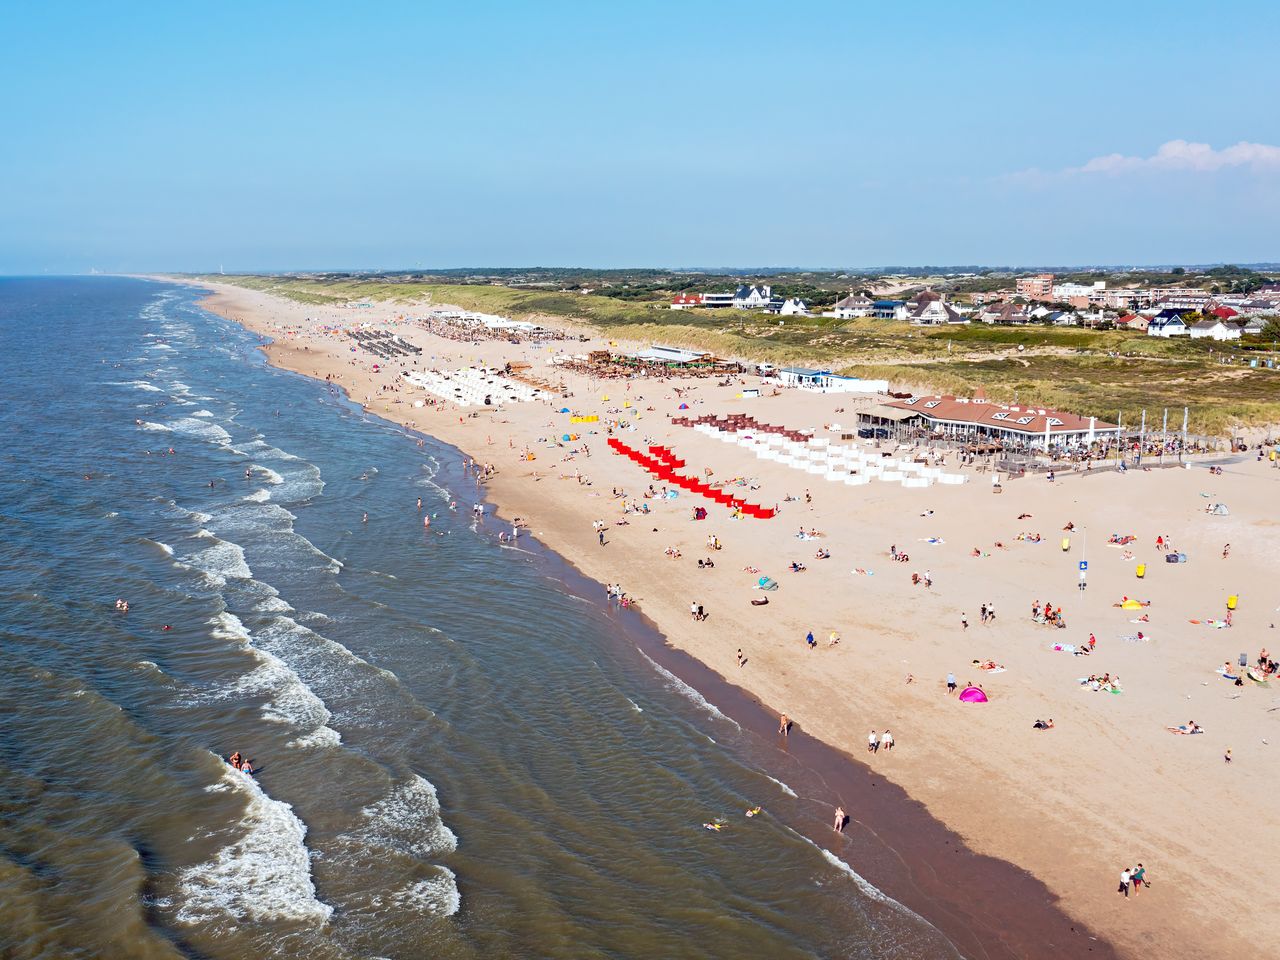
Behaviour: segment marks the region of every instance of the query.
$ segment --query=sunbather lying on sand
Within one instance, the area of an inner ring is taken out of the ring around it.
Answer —
[[[1186,735],[1201,734],[1205,732],[1198,724],[1193,721],[1188,721],[1188,725],[1170,726],[1166,726],[1165,730],[1178,735]]]

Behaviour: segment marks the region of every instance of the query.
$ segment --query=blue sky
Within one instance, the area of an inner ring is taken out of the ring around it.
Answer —
[[[817,3],[271,3],[194,8],[172,3],[12,5],[0,36],[0,272],[433,267],[485,265],[669,266],[1142,263],[1280,260],[1275,227],[1280,208],[1280,83],[1257,43],[1280,30],[1280,4],[1266,3]]]

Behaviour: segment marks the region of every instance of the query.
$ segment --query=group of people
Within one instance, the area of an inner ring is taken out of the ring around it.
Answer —
[[[1122,871],[1117,892],[1124,895],[1125,899],[1129,897],[1131,887],[1135,896],[1144,884],[1149,885],[1146,880],[1144,867],[1142,863],[1133,868],[1126,868]]]
[[[1066,628],[1066,622],[1060,606],[1056,607],[1046,600],[1043,609],[1037,599],[1032,605],[1032,618],[1033,622],[1062,629]]]
[[[885,729],[883,732],[878,734],[876,730],[872,729],[868,735],[868,752],[872,754],[878,753],[880,749],[887,751],[892,750],[895,742],[892,734],[889,729]]]

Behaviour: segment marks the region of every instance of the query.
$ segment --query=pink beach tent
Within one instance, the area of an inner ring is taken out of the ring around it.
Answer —
[[[988,698],[982,689],[975,687],[966,687],[959,695],[959,699],[964,702],[979,703],[983,703],[988,702]]]

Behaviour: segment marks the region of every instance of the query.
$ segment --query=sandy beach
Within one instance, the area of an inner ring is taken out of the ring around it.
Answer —
[[[670,417],[741,413],[838,442],[855,428],[855,398],[796,391],[742,400],[742,382],[719,386],[712,379],[604,381],[547,367],[548,346],[492,340],[469,344],[434,336],[415,322],[431,305],[384,303],[358,308],[305,305],[222,284],[201,284],[215,289],[205,306],[274,341],[264,349],[274,365],[336,383],[373,413],[438,437],[495,469],[485,494],[507,521],[519,517],[539,539],[599,583],[618,584],[670,642],[773,711],[895,784],[979,852],[1018,865],[1043,883],[1064,911],[1129,957],[1280,956],[1262,911],[1280,871],[1262,856],[1280,828],[1274,793],[1280,778],[1265,767],[1280,744],[1280,681],[1235,683],[1215,671],[1280,646],[1273,626],[1280,614],[1280,524],[1274,509],[1280,471],[1251,454],[1191,467],[1010,480],[993,496],[990,476],[948,462],[968,483],[915,489],[878,481],[856,487],[834,484],[671,422]],[[404,370],[449,369],[527,361],[534,376],[565,380],[568,398],[491,407],[414,406],[432,397],[402,379]],[[674,499],[642,496],[655,478],[607,446],[607,423],[629,424],[613,435],[633,449],[663,444],[713,482],[743,479],[729,491],[780,512],[772,519],[731,519],[729,509],[685,493]],[[361,325],[388,329],[424,350],[416,359],[379,360],[346,335]],[[1152,885],[1126,897],[1116,892],[1121,871],[1142,862]],[[948,673],[960,687],[979,683],[990,701],[970,704],[947,692]],[[867,754],[868,730],[891,730],[895,748]],[[1065,629],[1032,620],[1046,602],[1061,608]],[[850,798],[835,797],[858,827],[876,828]],[[1168,564],[1156,538],[1165,537],[1188,562]],[[1079,681],[1106,673],[1116,684],[1114,693]],[[1192,721],[1205,733],[1188,737],[1169,730]],[[562,407],[600,421],[571,425]],[[1079,561],[1088,561],[1087,590],[1077,589]],[[754,588],[763,575],[780,585],[767,593]],[[1150,603],[1136,610],[1116,606],[1127,597]],[[1213,515],[1205,507],[1222,502],[1231,514]],[[1033,729],[1033,721],[1051,718],[1053,730]],[[1240,599],[1225,627],[1229,595]],[[606,345],[598,336],[574,353]]]

